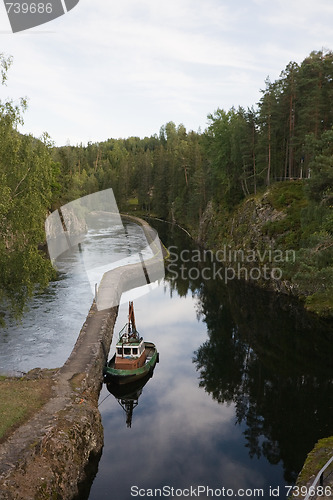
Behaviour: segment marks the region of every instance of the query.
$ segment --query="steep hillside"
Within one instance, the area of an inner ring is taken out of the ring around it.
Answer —
[[[306,308],[322,316],[333,316],[333,236],[329,226],[332,207],[323,209],[319,204],[314,204],[305,195],[306,181],[278,182],[260,194],[249,196],[231,212],[218,211],[210,207],[208,213],[204,214],[198,238],[201,242],[205,241],[207,246],[224,256],[225,265],[230,269],[229,276],[240,278],[255,282],[260,286],[280,292],[293,294],[304,300]]]

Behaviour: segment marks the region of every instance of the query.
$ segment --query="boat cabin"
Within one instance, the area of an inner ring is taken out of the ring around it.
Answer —
[[[146,356],[144,340],[136,335],[131,336],[124,334],[116,344],[116,349],[115,368],[128,370],[129,369],[135,369],[140,367],[144,365],[146,360]]]
[[[130,370],[139,368],[145,364],[146,358],[146,352],[144,340],[139,335],[136,329],[134,313],[133,302],[129,302],[129,319],[127,324],[122,331],[127,330],[123,333],[121,332],[119,340],[116,345],[115,368],[118,369]]]

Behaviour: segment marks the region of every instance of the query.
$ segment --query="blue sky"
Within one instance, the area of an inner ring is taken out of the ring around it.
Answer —
[[[29,102],[23,131],[39,137],[46,130],[57,145],[102,141],[111,137],[148,136],[159,132],[160,126],[171,120],[178,124],[183,123],[188,130],[204,130],[207,125],[207,115],[219,107],[227,110],[234,106],[253,106],[260,98],[260,91],[267,75],[274,81],[290,61],[301,62],[312,50],[333,49],[333,0],[194,0],[114,0],[80,0],[79,4],[65,15],[40,27],[12,35],[3,2],[0,6],[0,30],[1,52],[13,56],[14,62],[9,74],[7,87],[0,88],[0,99],[28,96]]]

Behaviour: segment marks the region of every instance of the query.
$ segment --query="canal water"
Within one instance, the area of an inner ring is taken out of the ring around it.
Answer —
[[[156,226],[163,243],[173,251],[173,258],[166,268],[165,278],[138,293],[127,294],[120,306],[110,356],[113,352],[118,333],[127,321],[128,300],[134,299],[137,328],[145,340],[155,342],[159,352],[159,361],[151,378],[144,384],[122,394],[112,394],[104,383],[99,402],[104,428],[104,446],[102,455],[91,460],[88,481],[80,485],[79,500],[95,500],[164,497],[235,497],[287,498],[288,488],[293,485],[308,453],[319,439],[333,434],[332,409],[333,394],[332,359],[332,325],[315,319],[307,314],[292,300],[262,291],[235,280],[225,285],[222,280],[207,279],[208,273],[203,274],[201,262],[183,262],[174,256],[184,249],[191,250],[192,243],[181,230],[164,224]],[[45,296],[40,296],[28,314],[32,330],[24,334],[19,327],[6,333],[7,343],[1,335],[1,360],[8,369],[14,364],[21,370],[36,366],[59,366],[67,358],[91,303],[91,285],[83,273],[73,271],[90,245],[91,255],[104,245],[116,252],[115,265],[125,258],[136,260],[138,248],[143,249],[141,229],[129,223],[125,232],[111,230],[93,235],[77,254],[64,259],[63,277],[51,286]],[[21,351],[14,350],[15,340],[9,341],[11,334],[21,341]],[[215,264],[204,262],[205,267]]]
[[[99,283],[104,271],[118,266],[139,261],[151,257],[151,252],[142,229],[139,225],[123,221],[123,224],[116,223],[106,216],[97,215],[80,247],[76,246],[70,251],[65,252],[55,261],[59,276],[43,293],[35,295],[28,305],[28,310],[18,324],[8,313],[5,317],[6,327],[0,329],[0,374],[12,374],[25,372],[36,367],[51,368],[62,366],[70,354],[93,301],[95,285]]]
[[[203,268],[217,263],[186,262],[178,255],[186,248],[186,257],[196,250],[183,232],[165,225],[156,225],[162,241],[174,252],[164,280],[153,290],[135,301],[137,328],[146,340],[154,342],[159,350],[159,361],[152,377],[142,386],[114,396],[104,384],[99,401],[105,436],[102,456],[96,461],[91,480],[81,488],[80,499],[98,500],[161,497],[240,497],[286,498],[299,473],[307,454],[318,439],[333,434],[332,409],[333,394],[332,379],[332,326],[315,320],[300,309],[298,303],[235,281],[225,285],[222,281],[204,279]],[[120,331],[127,320],[127,303],[120,307],[115,332]],[[111,349],[112,353],[118,337],[115,333]]]

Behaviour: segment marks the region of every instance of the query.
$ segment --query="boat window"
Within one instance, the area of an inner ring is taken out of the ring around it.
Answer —
[[[117,350],[118,355],[122,355],[122,348],[120,347],[118,347]]]
[[[126,355],[130,355],[131,353],[131,348],[124,348],[124,354]]]
[[[133,355],[137,355],[138,353],[138,349],[136,348],[132,348],[132,353]]]

